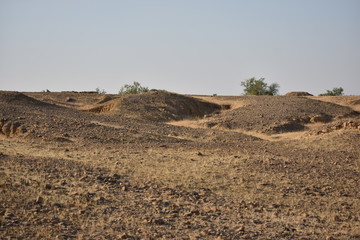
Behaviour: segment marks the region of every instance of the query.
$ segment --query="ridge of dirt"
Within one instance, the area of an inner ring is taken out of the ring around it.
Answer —
[[[13,105],[22,105],[38,107],[54,107],[54,105],[41,101],[35,99],[24,94],[19,92],[9,91],[0,91],[0,104]]]
[[[317,97],[313,96],[315,97],[309,97],[309,98],[326,102],[328,102],[336,104],[343,106],[349,107],[356,111],[360,112],[360,96],[323,96]]]
[[[318,122],[329,122],[335,119],[360,115],[359,113],[348,107],[342,106],[332,103],[301,97],[275,96],[258,96],[254,97],[246,97],[250,100],[248,104],[242,107],[227,111],[222,114],[209,119],[203,120],[202,124],[209,128],[228,129],[232,130],[241,129],[247,131],[255,131],[269,134],[290,132],[306,130],[306,124]]]
[[[99,94],[95,92],[82,92],[66,91],[61,92],[29,92],[23,93],[26,95],[40,101],[55,105],[69,108],[80,109],[80,110],[85,107],[93,105],[101,101],[105,98],[110,98],[112,99],[116,97],[116,95],[106,94],[108,95]]]
[[[138,119],[144,119],[154,121],[159,121],[180,120],[186,118],[198,118],[215,112],[221,110],[221,106],[213,103],[207,102],[191,97],[163,91],[152,91],[147,93],[122,96],[113,100],[109,100],[104,104],[87,109],[87,111],[97,113],[119,114]]]

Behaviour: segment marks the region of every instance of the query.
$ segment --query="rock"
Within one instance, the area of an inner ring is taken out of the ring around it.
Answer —
[[[18,122],[13,122],[10,127],[10,130],[11,134],[15,135],[17,133],[17,129],[19,128],[21,124]]]
[[[342,128],[342,125],[337,125],[330,128],[333,130],[338,130]]]
[[[120,179],[121,177],[121,175],[115,173],[114,175],[113,173],[113,178],[116,179]]]
[[[326,239],[327,240],[334,240],[337,239],[331,236],[327,236]]]
[[[329,129],[325,128],[320,131],[323,133],[329,133],[331,131]]]
[[[73,142],[69,139],[62,137],[56,137],[55,136],[54,141],[61,142],[66,143],[64,142],[71,143]]]
[[[39,195],[35,201],[36,204],[42,205],[44,203],[44,199],[40,196]]]
[[[76,100],[70,97],[68,97],[64,100],[67,102],[75,102]]]
[[[7,211],[4,213],[4,218],[6,219],[10,219],[16,216],[12,213],[13,212]]]
[[[237,230],[238,232],[242,232],[245,231],[245,227],[243,226],[239,227]]]
[[[321,122],[327,122],[331,121],[331,116],[327,115],[326,115],[322,114],[324,115],[319,115],[313,116],[310,118],[310,122],[314,123]]]
[[[53,203],[53,206],[57,208],[65,208],[65,205],[60,203]]]
[[[0,130],[1,130],[6,121],[6,119],[1,119],[0,122]]]
[[[311,119],[309,116],[303,116],[301,117],[300,117],[299,121],[302,123],[309,123]]]
[[[20,126],[19,129],[18,127],[15,134],[17,135],[21,135],[27,132],[27,130],[24,126]]]
[[[120,238],[121,239],[126,239],[133,238],[131,236],[125,233],[126,234],[122,234]]]
[[[164,225],[167,223],[162,219],[155,219],[154,222],[155,224],[160,225]]]
[[[11,122],[9,121],[5,123],[4,123],[1,130],[2,130],[2,133],[7,136],[10,136],[11,132]]]

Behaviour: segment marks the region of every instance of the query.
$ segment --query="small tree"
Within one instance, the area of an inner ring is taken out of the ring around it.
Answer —
[[[265,80],[265,78],[255,79],[255,77],[254,77],[242,82],[241,81],[241,86],[243,86],[245,95],[277,95],[279,90],[279,84],[275,83],[273,83],[269,86],[264,82]]]
[[[140,83],[135,81],[134,81],[132,85],[126,84],[120,88],[119,94],[137,94],[147,92],[149,91],[149,88],[147,87],[142,87]]]
[[[99,94],[106,94],[106,92],[103,88],[102,91],[98,86],[95,91]]]
[[[327,90],[327,92],[319,95],[320,96],[340,96],[344,95],[343,91],[345,90],[341,87],[339,88],[333,88],[333,90]]]

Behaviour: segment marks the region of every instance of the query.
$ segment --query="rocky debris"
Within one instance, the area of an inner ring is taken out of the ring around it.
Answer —
[[[331,121],[332,117],[328,115],[324,114],[321,114],[317,115],[310,117],[310,121],[311,123],[324,122],[324,123],[327,122]]]
[[[321,130],[312,131],[308,134],[311,135],[318,135],[332,132],[338,130],[355,129],[360,130],[360,121],[358,120],[348,120],[350,121],[339,122],[341,123],[332,124],[331,126],[327,126],[321,129]]]
[[[76,100],[75,99],[70,97],[66,97],[65,102],[76,102]]]
[[[91,108],[87,110],[86,111],[94,113],[104,113],[112,111],[115,107],[115,104],[111,103],[108,104],[99,106],[98,106]]]
[[[111,174],[108,170],[99,168],[91,168],[81,163],[69,160],[59,159],[38,159],[16,158],[10,157],[7,162],[1,161],[2,166],[6,165],[13,174],[20,167],[23,173],[30,177],[33,182],[26,185],[15,182],[10,175],[6,175],[7,189],[14,188],[18,189],[10,199],[0,196],[0,212],[5,218],[0,224],[5,227],[5,232],[0,231],[0,238],[5,235],[14,238],[28,238],[33,234],[39,234],[36,238],[54,238],[61,235],[66,239],[83,236],[88,239],[95,239],[101,236],[110,239],[115,239],[120,235],[122,239],[146,239],[157,238],[176,239],[196,233],[210,238],[219,237],[231,238],[235,233],[235,223],[231,220],[233,227],[228,227],[230,219],[223,222],[221,216],[228,207],[224,205],[224,200],[217,197],[210,189],[200,189],[196,191],[186,191],[180,187],[172,188],[150,182],[138,184],[130,184],[125,176],[115,173]],[[60,180],[65,178],[72,179],[72,184],[63,185]],[[121,187],[124,184],[129,184],[129,190],[124,192]],[[36,186],[40,186],[43,190],[39,194]],[[35,176],[44,176],[44,178],[35,178]],[[46,185],[40,184],[46,179]],[[88,189],[95,190],[89,193]]]
[[[27,132],[26,128],[22,126],[20,122],[16,121],[12,121],[7,119],[1,119],[0,122],[0,133],[1,133],[8,137],[18,136],[23,134]]]
[[[291,119],[294,121],[302,124],[315,123],[325,123],[330,122],[333,118],[332,116],[325,114],[315,114],[317,115],[313,115],[307,116],[309,115],[304,115],[293,118]]]
[[[276,124],[271,125],[266,129],[263,131],[268,134],[278,133],[291,132],[301,131],[305,129],[305,126],[300,123],[296,121],[284,121],[284,122]]]

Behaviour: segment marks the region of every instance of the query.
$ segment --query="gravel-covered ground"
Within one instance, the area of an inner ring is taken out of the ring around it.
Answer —
[[[360,97],[352,96],[348,102],[344,95],[337,105],[336,99],[301,97],[191,97],[160,91],[140,95],[122,96],[72,92],[50,93],[28,93],[0,92],[0,239],[360,239],[360,122],[357,110]],[[166,124],[171,120],[184,120],[187,124]]]

